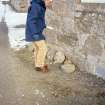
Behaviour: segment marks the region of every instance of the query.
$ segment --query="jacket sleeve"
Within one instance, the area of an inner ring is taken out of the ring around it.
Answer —
[[[37,20],[40,16],[40,9],[37,4],[32,4],[29,8],[28,14],[29,16],[29,20],[33,21]]]

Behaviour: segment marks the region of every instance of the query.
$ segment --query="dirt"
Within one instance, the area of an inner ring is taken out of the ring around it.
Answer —
[[[30,52],[28,48],[22,49],[21,50],[14,53],[16,54],[13,56],[17,57],[19,64],[19,65],[23,66],[24,69],[20,69],[19,71],[15,71],[17,76],[18,73],[17,82],[19,86],[20,89],[18,91],[20,92],[20,96],[22,96],[21,102],[25,103],[23,104],[26,105],[105,105],[105,81],[98,77],[87,73],[86,72],[82,72],[78,70],[75,72],[71,74],[67,74],[63,72],[60,70],[59,65],[49,65],[49,70],[51,70],[47,73],[38,72],[34,70],[33,55],[31,51]],[[15,75],[15,79],[16,77]]]

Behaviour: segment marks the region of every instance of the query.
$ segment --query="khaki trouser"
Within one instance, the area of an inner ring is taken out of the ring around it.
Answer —
[[[44,40],[39,40],[41,41],[37,41],[33,42],[33,46],[35,51],[34,52],[34,57],[35,65],[36,67],[40,67],[44,66],[45,62],[46,52],[47,54],[47,48],[46,41]]]

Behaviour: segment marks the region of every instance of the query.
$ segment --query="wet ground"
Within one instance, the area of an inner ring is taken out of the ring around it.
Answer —
[[[105,81],[90,74],[83,72],[77,71],[71,74],[66,74],[64,73],[60,70],[58,65],[50,65],[49,69],[51,70],[48,73],[44,74],[40,72],[35,71],[33,68],[32,56],[30,52],[29,52],[27,48],[19,51],[18,52],[14,52],[10,49],[8,39],[8,28],[7,28],[5,23],[0,23],[0,105],[105,105]]]

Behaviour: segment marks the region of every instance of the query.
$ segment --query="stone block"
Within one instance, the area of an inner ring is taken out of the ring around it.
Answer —
[[[65,56],[63,52],[59,51],[55,53],[54,58],[54,64],[59,63],[63,63],[64,62],[66,57]]]
[[[85,54],[90,55],[88,54],[92,55],[96,56],[95,55],[101,56],[102,54],[103,49],[99,41],[96,37],[97,36],[89,36],[85,43],[83,50],[84,50]]]

